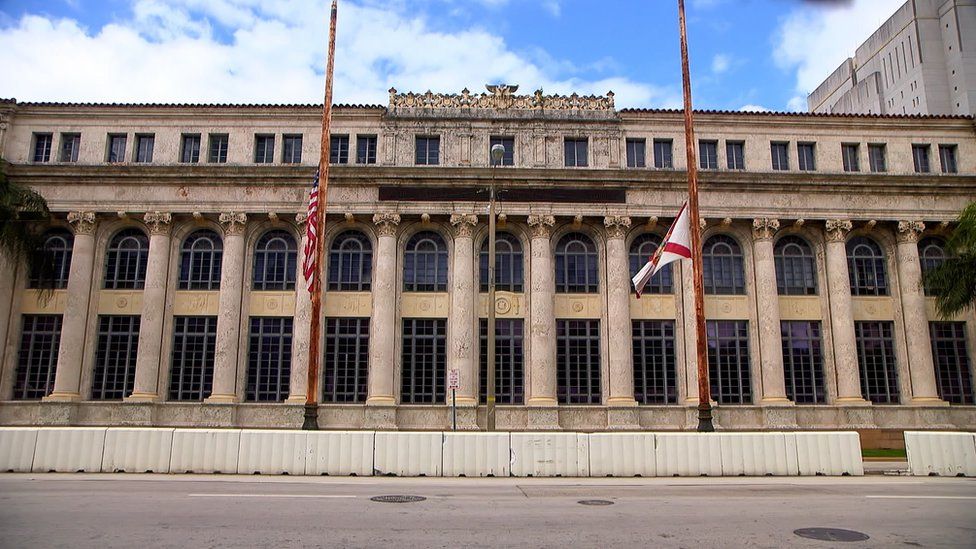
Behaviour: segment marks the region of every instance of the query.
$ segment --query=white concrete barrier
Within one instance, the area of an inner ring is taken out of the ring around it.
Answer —
[[[109,428],[106,432],[101,467],[102,472],[169,473],[170,457],[174,429],[154,428]]]
[[[830,476],[845,475],[860,476],[864,474],[859,436],[857,432],[797,432],[791,434],[787,433],[789,445],[789,437],[794,438],[799,475],[826,475]]]
[[[721,438],[714,434],[682,433],[658,433],[656,437],[656,467],[658,476],[722,476],[722,459]]]
[[[174,473],[237,473],[241,434],[241,430],[225,429],[175,429],[173,435],[173,445],[171,454],[170,471]]]
[[[904,434],[910,474],[917,476],[937,475],[942,476],[976,476],[976,434],[960,432],[916,432],[906,431]]]
[[[307,431],[283,430],[259,430],[243,429],[240,435],[240,449],[238,455],[237,470],[238,474],[276,474],[305,475],[308,452]]]
[[[86,427],[71,427],[69,428],[39,428],[37,436],[32,467],[32,472],[100,472],[105,438],[106,428]]]
[[[368,476],[373,474],[374,444],[375,432],[369,431],[322,431],[318,432],[309,432],[307,438],[307,453],[305,475],[345,475]]]
[[[723,476],[760,476],[771,475],[782,476],[798,474],[798,466],[794,444],[787,444],[788,435],[784,433],[718,433],[711,436],[717,436],[720,442],[722,471]]]
[[[445,432],[443,446],[443,476],[488,477],[486,476],[505,477],[510,476],[510,432],[474,433]]]
[[[374,466],[374,474],[379,475],[414,476],[440,476],[442,469],[442,432],[376,432],[375,437]]]
[[[0,472],[30,472],[34,455],[38,429],[29,427],[5,427],[0,429]]]
[[[590,476],[595,477],[613,476],[618,477],[651,477],[656,476],[655,433],[596,433],[588,435]]]
[[[588,435],[576,433],[542,433],[512,432],[511,437],[511,476],[522,477],[532,476],[541,477],[585,477],[589,475]]]

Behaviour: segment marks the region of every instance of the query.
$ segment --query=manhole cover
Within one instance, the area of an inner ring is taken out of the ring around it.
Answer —
[[[370,498],[373,502],[396,503],[403,503],[418,502],[426,500],[426,497],[410,495],[386,495],[382,496],[375,496]]]
[[[831,528],[804,528],[795,530],[794,534],[800,537],[817,540],[843,542],[852,542],[868,540],[869,536],[863,533],[851,530]]]
[[[607,500],[581,500],[577,502],[582,505],[595,506],[602,506],[613,505],[614,502]]]

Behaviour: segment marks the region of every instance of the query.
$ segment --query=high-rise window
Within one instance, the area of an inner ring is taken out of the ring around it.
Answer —
[[[21,342],[18,358],[16,378],[13,397],[16,400],[31,400],[44,398],[53,391],[58,357],[62,319],[62,315],[24,315]]]
[[[939,145],[940,162],[942,171],[942,173],[953,174],[958,173],[957,160],[957,145]]]
[[[559,404],[601,404],[600,320],[573,320],[557,320],[557,396]]]
[[[109,163],[118,163],[125,162],[126,143],[127,137],[125,134],[109,134],[108,139],[108,150],[107,159]]]
[[[880,246],[873,240],[864,236],[857,236],[849,240],[846,245],[847,250],[849,275],[852,295],[859,296],[874,296],[889,295],[885,256]]]
[[[32,160],[35,163],[46,163],[50,161],[53,139],[53,135],[49,133],[34,133],[34,148]]]
[[[154,143],[154,134],[136,134],[136,151],[135,162],[140,163],[153,163]]]
[[[182,137],[181,152],[180,162],[184,163],[198,163],[200,158],[201,137],[200,134],[184,134]]]
[[[60,162],[69,163],[74,163],[78,162],[80,150],[80,146],[81,134],[77,133],[61,133],[61,147]]]
[[[635,276],[644,266],[661,244],[662,238],[652,233],[643,233],[635,238],[630,245],[629,256],[629,265],[631,278]],[[671,294],[673,285],[672,266],[668,264],[650,278],[643,290],[642,294]],[[635,291],[632,285],[630,290]]]
[[[770,146],[772,163],[772,169],[778,171],[787,171],[790,169],[789,162],[789,143],[783,142],[771,142]]]
[[[297,246],[294,238],[289,232],[282,230],[272,230],[267,232],[258,240],[255,251],[252,289],[260,291],[289,291],[294,289],[296,280],[297,256]]]
[[[928,173],[931,171],[929,159],[930,146],[926,144],[912,144],[912,150],[915,173]]]
[[[967,348],[965,329],[965,322],[929,322],[932,351],[936,374],[938,394],[941,399],[954,404],[974,404],[974,394]]]
[[[446,388],[446,319],[403,319],[401,366],[401,404],[432,404],[445,402]]]
[[[815,256],[809,244],[799,236],[787,235],[777,241],[774,248],[774,259],[776,272],[778,295],[817,295],[817,273]]]
[[[672,140],[668,139],[656,139],[653,141],[654,157],[654,167],[661,169],[673,169]]]
[[[143,289],[145,282],[148,258],[149,239],[138,229],[131,228],[120,231],[110,240],[106,256],[104,279],[104,289]]]
[[[524,394],[524,366],[523,319],[496,319],[495,342],[495,396],[497,404],[523,404]],[[487,319],[479,319],[480,344],[479,348],[480,384],[479,392],[481,402],[487,401],[488,325]]]
[[[208,229],[201,229],[190,234],[183,242],[181,247],[178,289],[183,290],[216,290],[220,288],[222,261],[222,241],[217,233]]]
[[[897,404],[899,400],[898,378],[893,341],[893,321],[855,321],[855,330],[862,394],[863,398],[875,404]]]
[[[376,164],[377,144],[377,137],[368,135],[357,135],[357,149],[356,164]]]
[[[201,401],[210,396],[212,389],[215,354],[217,316],[174,316],[174,340],[171,365],[169,395],[169,399],[175,401]]]
[[[227,161],[229,137],[227,134],[209,134],[209,148],[208,163],[226,163]]]
[[[567,167],[584,167],[588,166],[588,138],[565,138],[564,143],[564,165]]]
[[[372,250],[370,240],[360,231],[350,230],[343,232],[333,239],[329,253],[328,282],[328,291],[369,291],[371,286]]]
[[[727,163],[727,167],[731,170],[745,170],[744,151],[745,143],[742,141],[726,141]]]
[[[718,163],[717,150],[718,142],[713,140],[700,140],[699,143],[700,168],[706,170],[713,170],[718,169]]]
[[[254,163],[264,163],[268,164],[273,163],[275,143],[275,135],[255,135],[255,148]]]
[[[797,143],[798,161],[798,169],[802,171],[813,171],[816,169],[815,154],[815,143]]]
[[[703,264],[704,286],[706,294],[715,295],[745,295],[745,286],[744,263],[741,249],[737,241],[728,235],[714,235],[707,240],[703,247]]]
[[[589,237],[581,233],[569,233],[560,239],[555,250],[555,284],[557,293],[597,293],[599,284],[598,256],[596,247]]]
[[[489,159],[491,149],[496,145],[500,145],[504,147],[504,153],[499,165],[506,166],[514,166],[514,149],[515,141],[513,137],[509,137],[491,136],[489,142]]]
[[[826,394],[824,381],[821,325],[820,321],[781,321],[782,349],[787,398],[798,404],[822,404],[826,402]]]
[[[302,160],[302,152],[303,136],[299,134],[295,135],[283,135],[283,150],[282,163],[287,164],[300,164]],[[346,158],[348,158],[348,137],[346,143]]]
[[[40,288],[48,282],[53,289],[63,289],[67,287],[73,248],[73,236],[71,232],[63,229],[52,229],[45,234],[42,248],[34,250],[29,267],[28,288]],[[50,276],[52,280],[41,280],[45,276]]]
[[[91,400],[120,400],[132,394],[134,384],[140,324],[140,316],[98,316],[98,331]]]
[[[443,239],[438,233],[431,231],[422,231],[412,236],[406,245],[404,261],[404,291],[411,292],[447,292],[448,264],[448,251]]]
[[[440,136],[417,136],[415,140],[415,165],[436,165],[440,164],[439,160],[440,156]]]
[[[646,146],[646,139],[626,139],[626,155],[627,167],[636,168],[642,168],[646,166],[645,152]]]
[[[524,287],[524,262],[522,245],[518,238],[510,233],[504,232],[497,232],[496,236],[495,255],[496,259],[495,272],[495,280],[496,290],[512,292],[522,292]],[[479,258],[480,292],[489,292],[488,283],[489,243],[487,238],[483,241]]]
[[[368,358],[369,354],[369,318],[327,318],[325,322],[325,351],[323,367],[322,403],[358,403],[365,402],[367,395]]]
[[[860,172],[859,161],[859,144],[842,144],[842,152],[843,168],[845,172]]]
[[[349,135],[330,135],[330,164],[347,164],[349,160]]]
[[[677,404],[677,387],[675,361],[675,326],[672,320],[633,320],[632,325],[632,344],[634,375],[635,398],[639,404]]]
[[[291,353],[293,334],[293,317],[250,317],[250,325],[247,374],[246,400],[253,402],[281,402],[288,398],[290,387]]]
[[[923,276],[930,272],[942,264],[948,257],[946,249],[945,241],[940,238],[934,237],[928,237],[921,239],[918,243],[918,247],[921,269]],[[925,295],[933,295],[932,290],[926,285],[924,289]]]
[[[748,330],[748,322],[744,320],[723,321],[711,320],[706,322],[706,330],[708,349],[709,376],[712,398],[721,404],[751,404],[752,398]]]
[[[881,173],[886,171],[886,146],[883,144],[868,144],[869,166],[872,173]]]

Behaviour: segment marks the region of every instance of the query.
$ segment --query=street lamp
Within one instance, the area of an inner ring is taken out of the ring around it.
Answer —
[[[488,322],[487,351],[486,416],[486,431],[495,431],[495,388],[496,384],[495,349],[496,328],[495,323],[495,299],[496,233],[495,204],[496,199],[495,178],[495,167],[500,164],[506,151],[503,144],[494,144],[490,150],[490,167],[491,180],[489,192],[489,230],[488,269]]]

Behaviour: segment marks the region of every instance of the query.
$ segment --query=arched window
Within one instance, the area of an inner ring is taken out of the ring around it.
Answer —
[[[438,233],[431,231],[421,231],[411,237],[406,246],[405,252],[404,281],[404,291],[415,292],[447,292],[448,264],[448,251],[443,239]]]
[[[856,236],[848,241],[846,245],[848,260],[849,275],[852,295],[859,296],[874,296],[889,295],[889,290],[886,272],[885,257],[881,247],[872,239],[862,236]]]
[[[742,251],[737,241],[729,236],[725,235],[715,235],[708,239],[703,246],[703,263],[704,289],[707,294],[718,295],[740,295],[745,294],[744,267]]]
[[[252,289],[262,291],[282,291],[294,289],[296,278],[297,248],[295,240],[291,234],[283,230],[271,230],[264,234],[257,242],[254,259],[253,284]]]
[[[804,239],[794,235],[787,235],[777,241],[774,248],[774,257],[777,281],[778,295],[817,295],[816,270],[816,262],[812,249]]]
[[[661,244],[661,237],[651,233],[646,233],[636,237],[631,244],[629,253],[630,277],[633,278],[647,262]],[[652,277],[643,290],[643,294],[668,294],[672,293],[673,282],[671,265],[667,264]],[[632,284],[631,291],[635,291]]]
[[[104,289],[139,289],[144,288],[148,257],[149,239],[144,233],[137,229],[132,228],[119,231],[111,240],[108,247],[106,258]]]
[[[495,272],[496,290],[514,292],[522,292],[524,288],[524,265],[522,245],[518,238],[509,233],[496,233],[495,255],[496,259]],[[480,268],[480,291],[488,292],[489,239],[485,238],[481,248],[479,264]]]
[[[220,286],[222,259],[222,242],[218,234],[211,230],[197,230],[190,235],[182,242],[179,281],[179,290],[218,290]]]
[[[67,287],[68,278],[72,254],[73,236],[71,232],[63,229],[53,229],[45,234],[43,240],[43,247],[35,252],[30,267],[29,288],[39,288],[48,281],[41,278],[50,278],[51,287],[55,289],[63,289]]]
[[[918,246],[918,250],[920,258],[921,268],[923,276],[943,263],[949,256],[945,246],[945,241],[939,238],[933,237],[927,237],[919,241]],[[931,295],[931,291],[926,286],[925,291],[925,295]]]
[[[340,234],[332,241],[329,258],[328,290],[337,291],[369,291],[371,286],[372,251],[370,242],[366,235],[359,231],[345,231]]]
[[[555,255],[556,265],[556,293],[596,293],[598,289],[598,256],[596,248],[592,240],[587,236],[581,233],[569,233],[561,238],[556,247]]]

